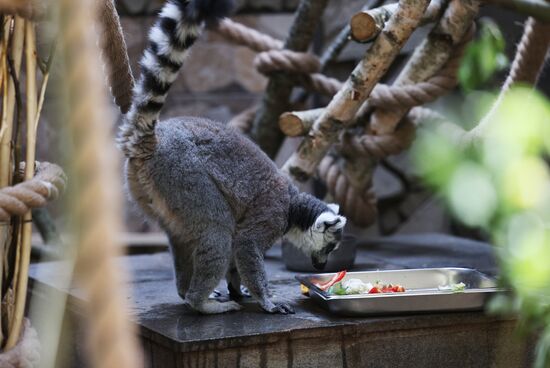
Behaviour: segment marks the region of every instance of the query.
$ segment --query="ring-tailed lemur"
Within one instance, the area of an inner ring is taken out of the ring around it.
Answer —
[[[200,34],[204,22],[217,21],[228,13],[232,5],[230,0],[169,0],[161,10],[158,20],[149,33],[149,43],[141,61],[142,74],[135,88],[132,106],[123,123],[118,140],[119,146],[126,157],[125,171],[129,192],[148,216],[158,221],[168,235],[174,262],[178,293],[196,310],[203,313],[218,313],[240,309],[236,301],[222,302],[208,299],[210,294],[224,276],[228,277],[230,289],[240,290],[240,280],[267,312],[292,313],[290,305],[273,303],[269,298],[268,285],[263,262],[264,252],[279,238],[286,234],[292,242],[310,256],[315,266],[323,268],[329,253],[338,246],[346,219],[339,215],[337,205],[328,205],[308,194],[302,193],[281,173],[270,159],[251,141],[239,133],[218,123],[199,118],[185,117],[159,121],[159,113],[165,101],[169,88],[176,78],[190,47]]]

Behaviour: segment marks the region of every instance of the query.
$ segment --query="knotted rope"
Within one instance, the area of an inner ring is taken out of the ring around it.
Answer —
[[[335,201],[341,205],[341,209],[357,226],[369,226],[376,218],[378,213],[376,196],[373,190],[359,191],[353,184],[345,174],[343,167],[346,163],[345,159],[333,154],[329,154],[324,157],[319,166],[318,171],[319,175],[326,184],[329,193]]]
[[[129,110],[131,103],[134,80],[127,52],[127,48],[117,11],[113,0],[101,0],[101,4],[98,8],[98,16],[102,26],[100,34],[100,45],[106,65],[108,79],[112,94],[117,105],[123,114]]]
[[[272,50],[259,53],[254,60],[254,65],[260,73],[267,74],[278,71],[284,71],[290,73],[314,73],[320,70],[321,65],[319,59],[314,55],[307,53],[297,52],[286,49],[280,50]]]
[[[454,50],[446,64],[437,74],[425,81],[413,85],[393,86],[378,84],[373,90],[367,101],[369,107],[377,107],[385,109],[400,108],[410,108],[431,102],[456,87],[457,81],[457,72],[466,46],[473,36],[473,26]],[[345,157],[362,158],[363,165],[365,171],[369,171],[375,162],[388,156],[397,154],[409,148],[415,137],[416,126],[406,117],[391,134],[373,135],[367,133],[359,135],[346,132],[341,135],[341,139],[335,150]],[[340,166],[336,166],[330,157],[322,160],[321,165],[331,165],[333,173],[338,173],[343,179],[329,181],[328,170],[319,169],[319,175],[326,182],[329,193],[335,197],[341,196],[340,189],[335,183],[344,182],[348,185],[346,195],[354,194],[359,196],[348,200],[347,207],[349,212],[345,212],[353,222],[361,226],[371,225],[377,218],[376,200],[364,201],[359,194],[364,192],[363,196],[368,196],[372,191],[372,179],[359,183],[351,182]]]
[[[0,367],[5,368],[38,368],[40,365],[40,361],[41,347],[37,332],[30,324],[29,320],[24,320],[22,333],[18,342],[14,347],[0,354]]]
[[[0,189],[0,221],[5,222],[9,221],[11,216],[23,216],[32,209],[45,206],[49,201],[57,199],[65,188],[67,179],[63,171],[59,166],[45,162],[38,164],[34,178],[11,187]]]
[[[101,68],[99,64],[97,43],[90,14],[96,14],[97,0],[60,0],[62,27],[60,39],[66,68],[64,88],[68,99],[66,106],[68,110],[67,123],[70,135],[74,143],[74,156],[71,160],[75,198],[70,202],[75,228],[75,242],[78,250],[75,268],[75,280],[86,296],[86,316],[87,322],[86,338],[89,366],[107,368],[130,367],[140,368],[143,363],[140,349],[134,333],[134,326],[128,319],[126,291],[123,284],[123,269],[115,258],[123,251],[117,238],[121,228],[121,197],[117,156],[108,122],[115,121],[108,107]]]
[[[283,42],[268,35],[262,33],[244,25],[233,21],[227,18],[218,23],[216,27],[212,30],[217,32],[220,36],[233,43],[245,46],[257,52],[281,49],[283,48]]]
[[[45,15],[49,5],[49,1],[43,0],[0,0],[0,13],[16,14],[24,18],[34,20],[41,19]]]
[[[389,156],[398,154],[409,148],[414,140],[416,133],[416,127],[409,119],[405,119],[392,134],[378,135],[363,134],[359,136],[345,132],[342,134],[340,142],[337,146],[337,150],[345,155],[356,156],[368,158],[381,159],[385,158]]]

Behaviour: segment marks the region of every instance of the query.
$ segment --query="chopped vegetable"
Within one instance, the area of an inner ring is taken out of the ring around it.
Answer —
[[[309,288],[302,284],[300,284],[300,288],[301,294],[306,295],[304,296],[309,296]]]
[[[328,289],[329,294],[340,295],[347,295],[346,288],[343,287],[341,282],[338,282],[332,286]]]
[[[334,276],[327,282],[322,284],[316,284],[316,286],[320,289],[324,291],[328,290],[331,286],[340,281],[344,278],[347,272],[348,271],[344,270],[339,272]]]
[[[326,289],[329,294],[334,295],[351,295],[364,294],[387,293],[404,292],[405,288],[400,285],[384,284],[377,280],[374,285],[369,282],[366,283],[359,279],[351,278],[341,281],[337,281],[330,287]],[[329,283],[338,277],[334,276]],[[327,284],[319,285],[317,286],[320,287]]]
[[[466,288],[466,285],[462,282],[453,284],[448,285],[438,286],[438,288],[441,292],[442,291],[463,292]]]

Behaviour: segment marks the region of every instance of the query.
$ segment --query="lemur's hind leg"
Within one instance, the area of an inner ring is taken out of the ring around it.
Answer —
[[[232,261],[226,276],[226,278],[229,294],[230,299],[238,301],[243,299],[243,297],[249,297],[251,296],[247,288],[241,285],[241,278],[238,272],[238,270],[234,261]]]
[[[175,236],[169,235],[170,247],[174,264],[176,286],[179,295],[183,300],[190,286],[191,280],[193,273],[193,248],[191,243],[182,240]]]
[[[228,270],[231,256],[232,233],[225,229],[211,228],[205,230],[202,237],[197,242],[194,251],[193,257],[194,261],[193,263],[194,267],[189,289],[184,297],[194,309],[205,314],[214,314],[237,310],[242,308],[239,304],[233,301],[224,302],[208,299],[210,295]]]

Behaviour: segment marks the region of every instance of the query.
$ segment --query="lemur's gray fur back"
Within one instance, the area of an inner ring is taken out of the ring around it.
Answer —
[[[292,308],[285,304],[275,304],[270,300],[263,263],[263,254],[276,240],[285,234],[318,264],[325,263],[330,251],[337,246],[345,221],[336,208],[297,190],[266,155],[251,141],[238,132],[206,119],[185,117],[159,122],[159,115],[169,89],[182,65],[189,48],[199,36],[205,21],[215,21],[226,15],[231,8],[231,0],[169,0],[160,12],[159,18],[149,33],[149,44],[141,61],[142,75],[135,88],[133,104],[121,128],[118,143],[127,160],[125,165],[127,183],[130,194],[148,216],[158,221],[168,235],[174,260],[178,293],[195,309],[204,313],[217,313],[239,309],[240,305],[232,301],[221,303],[207,298],[224,276],[228,278],[230,289],[238,294],[241,280],[267,312],[291,313]]]

